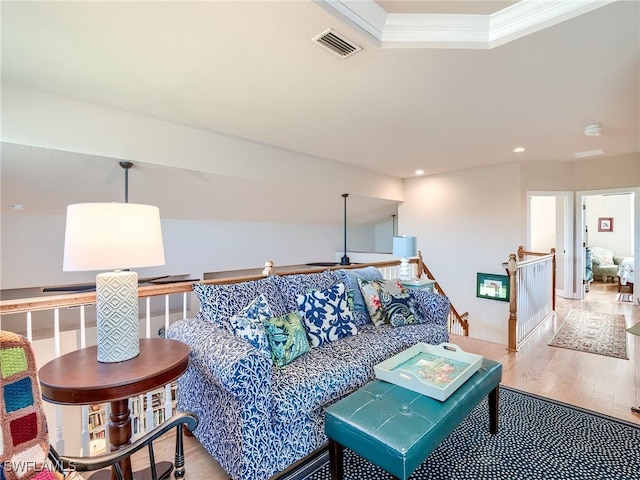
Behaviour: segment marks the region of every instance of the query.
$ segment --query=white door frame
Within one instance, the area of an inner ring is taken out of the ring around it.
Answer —
[[[633,214],[634,230],[634,259],[634,271],[639,273],[640,259],[640,187],[628,187],[626,188],[614,188],[598,190],[580,191],[576,191],[576,220],[577,218],[576,232],[580,232],[580,235],[576,235],[575,242],[576,252],[582,252],[582,233],[585,229],[584,218],[580,211],[585,203],[585,197],[590,196],[608,194],[634,193],[634,210]],[[576,258],[577,274],[576,276],[580,283],[584,276],[584,256],[579,254]],[[640,304],[640,288],[634,284],[634,304]],[[577,290],[580,295],[575,298],[584,299],[584,287]]]
[[[526,248],[529,252],[531,248],[531,197],[549,196],[564,199],[564,243],[563,247],[564,253],[564,290],[556,293],[564,298],[576,298],[575,293],[578,289],[575,284],[576,278],[574,274],[574,255],[573,251],[574,239],[574,232],[573,228],[574,222],[574,196],[572,191],[527,191],[527,203],[526,236]]]

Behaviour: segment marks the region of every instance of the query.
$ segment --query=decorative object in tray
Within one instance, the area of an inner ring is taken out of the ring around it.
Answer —
[[[374,370],[377,378],[439,400],[444,401],[475,373],[481,367],[483,356],[465,352],[457,345],[450,343],[442,343],[436,346],[422,343],[417,344],[390,358],[374,366]]]

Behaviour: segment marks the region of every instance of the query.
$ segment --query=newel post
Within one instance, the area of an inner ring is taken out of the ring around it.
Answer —
[[[510,254],[507,269],[509,277],[509,311],[510,309],[508,328],[508,350],[513,351],[517,351],[517,284],[516,280],[517,266],[517,259],[515,254]]]
[[[274,262],[272,261],[267,261],[264,266],[265,266],[264,270],[262,271],[262,275],[267,276],[275,275]]]

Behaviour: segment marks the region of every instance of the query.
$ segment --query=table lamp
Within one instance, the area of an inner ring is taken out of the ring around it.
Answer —
[[[63,271],[98,271],[114,269],[115,271],[97,274],[96,279],[97,357],[98,362],[110,363],[128,360],[139,354],[138,311],[138,274],[124,269],[164,265],[164,254],[159,209],[153,206],[128,203],[85,203],[69,205],[67,209]]]
[[[393,243],[392,254],[397,257],[401,257],[400,272],[399,280],[407,281],[411,279],[409,272],[409,264],[408,257],[412,257],[417,255],[417,246],[416,237],[410,236],[393,236]]]

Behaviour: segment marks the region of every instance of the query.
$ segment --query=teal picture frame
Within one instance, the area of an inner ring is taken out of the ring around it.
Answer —
[[[484,298],[488,299],[509,302],[509,278],[507,275],[503,275],[483,273],[477,273],[477,277],[476,296],[479,298]]]

